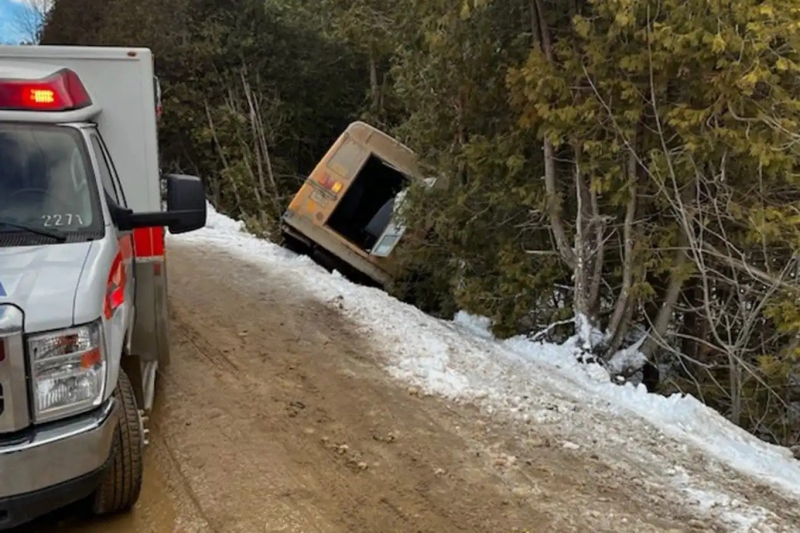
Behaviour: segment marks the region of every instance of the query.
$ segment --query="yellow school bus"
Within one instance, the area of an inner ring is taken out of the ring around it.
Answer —
[[[284,242],[289,248],[308,253],[324,265],[373,282],[381,287],[395,275],[394,263],[389,256],[402,236],[405,228],[393,218],[408,186],[420,177],[417,156],[408,147],[381,131],[363,122],[354,122],[345,130],[308,177],[282,217],[281,230]]]

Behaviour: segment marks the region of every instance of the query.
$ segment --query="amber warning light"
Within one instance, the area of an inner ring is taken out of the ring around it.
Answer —
[[[36,80],[0,79],[0,110],[27,111],[67,111],[80,109],[90,106],[92,102],[82,82],[75,72],[68,69],[63,69],[44,79]]]

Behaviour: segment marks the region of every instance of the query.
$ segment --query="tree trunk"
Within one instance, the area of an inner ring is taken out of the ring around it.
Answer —
[[[535,0],[529,0],[530,19],[531,33],[532,37],[533,45],[541,45],[542,43],[540,32],[539,22],[536,3]]]
[[[624,336],[627,332],[627,327],[622,327],[623,321],[630,306],[630,294],[633,283],[633,272],[634,260],[633,256],[634,242],[634,225],[638,198],[637,181],[637,158],[634,152],[637,146],[635,136],[630,140],[631,148],[627,163],[627,173],[629,184],[628,191],[629,197],[626,207],[626,213],[623,228],[623,263],[622,284],[615,308],[608,327],[609,349],[609,354],[616,352],[623,341]]]
[[[678,242],[678,249],[673,269],[664,299],[649,335],[648,339],[642,348],[642,352],[648,360],[652,358],[659,344],[666,334],[683,286],[685,275],[683,271],[688,259],[687,249],[689,245],[689,238],[681,227]]]
[[[381,94],[376,60],[374,51],[370,50],[369,57],[369,64],[370,84],[372,104],[371,105],[371,111],[376,114],[378,114],[380,110]]]
[[[688,366],[695,369],[694,361],[698,361],[701,356],[701,346],[699,341],[706,338],[707,330],[706,332],[707,322],[704,315],[701,311],[703,307],[703,290],[699,279],[693,277],[688,283],[684,291],[687,309],[683,314],[683,329],[684,335],[681,344],[681,352],[689,359]]]
[[[594,234],[594,246],[590,249],[591,278],[589,289],[589,310],[595,325],[597,321],[596,317],[600,315],[600,299],[604,261],[605,244],[604,240],[605,232],[605,224],[600,214],[597,192],[592,188],[590,182],[589,187],[589,195],[591,211],[591,219],[588,226],[593,228]],[[589,265],[587,265],[587,274],[589,271]]]
[[[585,228],[587,210],[585,185],[580,166],[580,149],[575,149],[574,176],[576,189],[577,209],[574,240],[574,247],[575,261],[573,270],[574,280],[574,310],[577,317],[588,320],[590,315],[589,288],[589,280],[587,275],[589,268],[589,251],[587,247]]]
[[[204,104],[210,131],[214,142],[216,146],[225,170],[229,168],[225,155],[216,133],[215,127],[208,102],[206,100]],[[243,218],[245,215],[240,194],[235,180],[231,176],[230,180],[232,189],[236,203],[236,209],[239,213],[239,216]]]
[[[574,269],[576,260],[574,252],[569,246],[561,215],[561,201],[558,193],[555,160],[555,150],[551,140],[546,135],[543,141],[543,151],[545,170],[545,182],[549,220],[556,244],[561,257],[570,268]],[[539,43],[549,62],[553,62],[553,55],[549,30],[545,20],[542,0],[530,0],[531,16],[531,32],[539,38]]]

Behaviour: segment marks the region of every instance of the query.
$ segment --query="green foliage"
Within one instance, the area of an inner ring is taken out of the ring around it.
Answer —
[[[679,291],[666,316],[673,352],[651,353],[677,369],[673,380],[765,438],[787,443],[798,430],[785,423],[792,381],[798,370],[792,342],[797,334],[798,298],[779,294],[796,285],[794,258],[798,256],[798,118],[799,10],[790,0],[709,3],[699,0],[660,3],[598,0],[559,7],[548,4],[542,15],[533,2],[411,2],[418,33],[401,44],[395,58],[395,89],[409,116],[395,131],[451,182],[446,192],[416,198],[417,214],[437,212],[433,235],[413,251],[421,257],[445,249],[460,265],[439,289],[450,291],[459,307],[493,317],[497,333],[508,334],[537,330],[571,313],[573,271],[552,241],[544,174],[543,138],[555,146],[555,202],[570,247],[580,221],[591,234],[602,223],[603,248],[599,296],[591,310],[595,324],[606,327],[620,294],[624,265],[630,270],[626,331],[650,330],[673,286]],[[631,251],[624,252],[623,225],[633,182],[637,197]],[[550,37],[546,43],[533,15],[541,15]],[[588,192],[576,189],[575,164]],[[424,227],[430,222],[419,215],[411,220]],[[587,247],[589,260],[597,260],[596,249]],[[736,382],[736,391],[719,385]]]

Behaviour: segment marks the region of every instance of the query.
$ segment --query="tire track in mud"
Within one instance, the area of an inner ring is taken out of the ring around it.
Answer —
[[[335,473],[334,478],[325,484],[325,492],[336,492],[337,487],[345,487],[351,482],[349,478],[353,473],[360,474],[364,469],[362,462],[354,460],[350,452],[358,453],[345,444],[336,444],[343,440],[322,436],[320,440],[322,447],[330,451],[322,456],[326,463],[333,463],[341,472],[336,473],[336,468],[326,467],[331,473]],[[309,400],[308,396],[304,396],[304,401],[279,402],[286,403],[284,416],[273,417],[281,431],[297,432],[296,421],[302,419],[302,413],[314,410],[312,425],[302,430],[301,440],[317,433],[312,427],[315,425],[329,426],[330,433],[335,434],[335,423],[324,408],[314,406],[315,402]],[[370,504],[366,495],[343,493],[338,498],[337,506],[345,510],[344,515],[357,517],[359,513],[352,511]],[[295,374],[300,383],[291,383],[293,389],[301,389],[304,393],[312,395],[319,393],[318,387],[309,382],[308,375],[294,364],[289,364],[280,374],[286,376],[286,372]],[[179,318],[177,312],[175,316],[180,326],[181,333],[187,334],[192,344],[207,352],[210,348],[210,343],[203,339],[203,334]],[[291,498],[295,496],[312,494],[303,487],[285,491],[281,496]],[[245,378],[241,378],[244,389],[251,393],[255,387]],[[311,471],[321,468],[319,464],[304,461],[303,466]],[[243,411],[254,406],[239,401],[237,408]],[[409,517],[400,512],[399,517],[404,522],[409,522]],[[206,358],[216,363],[217,358],[206,353]],[[389,498],[383,497],[382,502],[391,504]],[[270,417],[271,413],[260,412],[266,417]],[[302,455],[308,456],[308,449]]]

